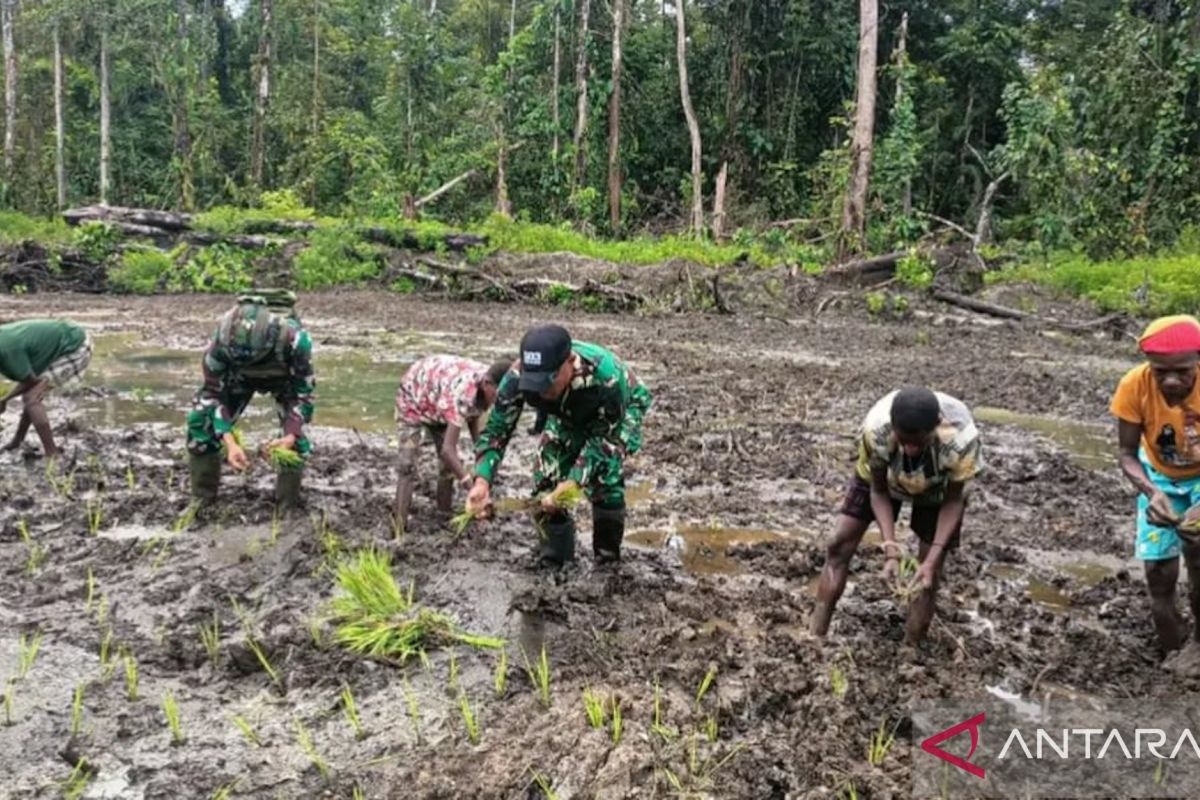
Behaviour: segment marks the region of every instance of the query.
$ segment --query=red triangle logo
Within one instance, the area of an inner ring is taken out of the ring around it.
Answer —
[[[986,711],[931,736],[921,742],[921,749],[928,753],[953,765],[981,779],[985,778],[985,770],[965,759],[941,749],[938,745],[968,730],[971,737],[971,746],[967,758],[972,757],[979,743],[979,729],[986,718]]]

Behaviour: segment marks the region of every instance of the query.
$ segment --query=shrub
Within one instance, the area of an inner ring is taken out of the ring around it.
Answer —
[[[175,262],[172,255],[158,250],[129,250],[122,255],[119,265],[108,272],[109,284],[122,291],[138,294],[151,294],[163,287]]]
[[[334,285],[356,284],[378,276],[380,266],[378,255],[373,247],[358,240],[354,231],[346,227],[313,230],[310,239],[311,245],[296,256],[293,265],[296,283],[301,290],[312,290]]]

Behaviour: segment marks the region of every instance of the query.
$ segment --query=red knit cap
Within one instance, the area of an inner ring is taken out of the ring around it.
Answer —
[[[1146,354],[1168,355],[1186,352],[1200,352],[1200,321],[1190,315],[1175,315],[1156,319],[1149,324],[1138,341],[1140,350]]]

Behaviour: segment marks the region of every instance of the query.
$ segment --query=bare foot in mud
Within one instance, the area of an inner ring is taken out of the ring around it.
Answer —
[[[1164,662],[1164,667],[1172,673],[1180,675],[1200,675],[1200,643],[1193,639],[1183,648],[1169,655]]]

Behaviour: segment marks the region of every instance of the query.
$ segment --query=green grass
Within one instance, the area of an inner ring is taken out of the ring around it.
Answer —
[[[38,217],[10,211],[0,211],[0,244],[14,244],[25,241],[34,241],[44,245],[68,245],[72,240],[72,230],[59,216],[49,217]]]
[[[341,560],[336,569],[336,583],[340,591],[330,604],[331,618],[335,626],[334,638],[339,644],[353,652],[372,657],[403,662],[432,646],[443,646],[460,643],[479,648],[498,649],[505,645],[504,639],[474,635],[463,630],[449,615],[415,604],[410,590],[407,594],[401,591],[392,572],[390,555],[368,548]]]

